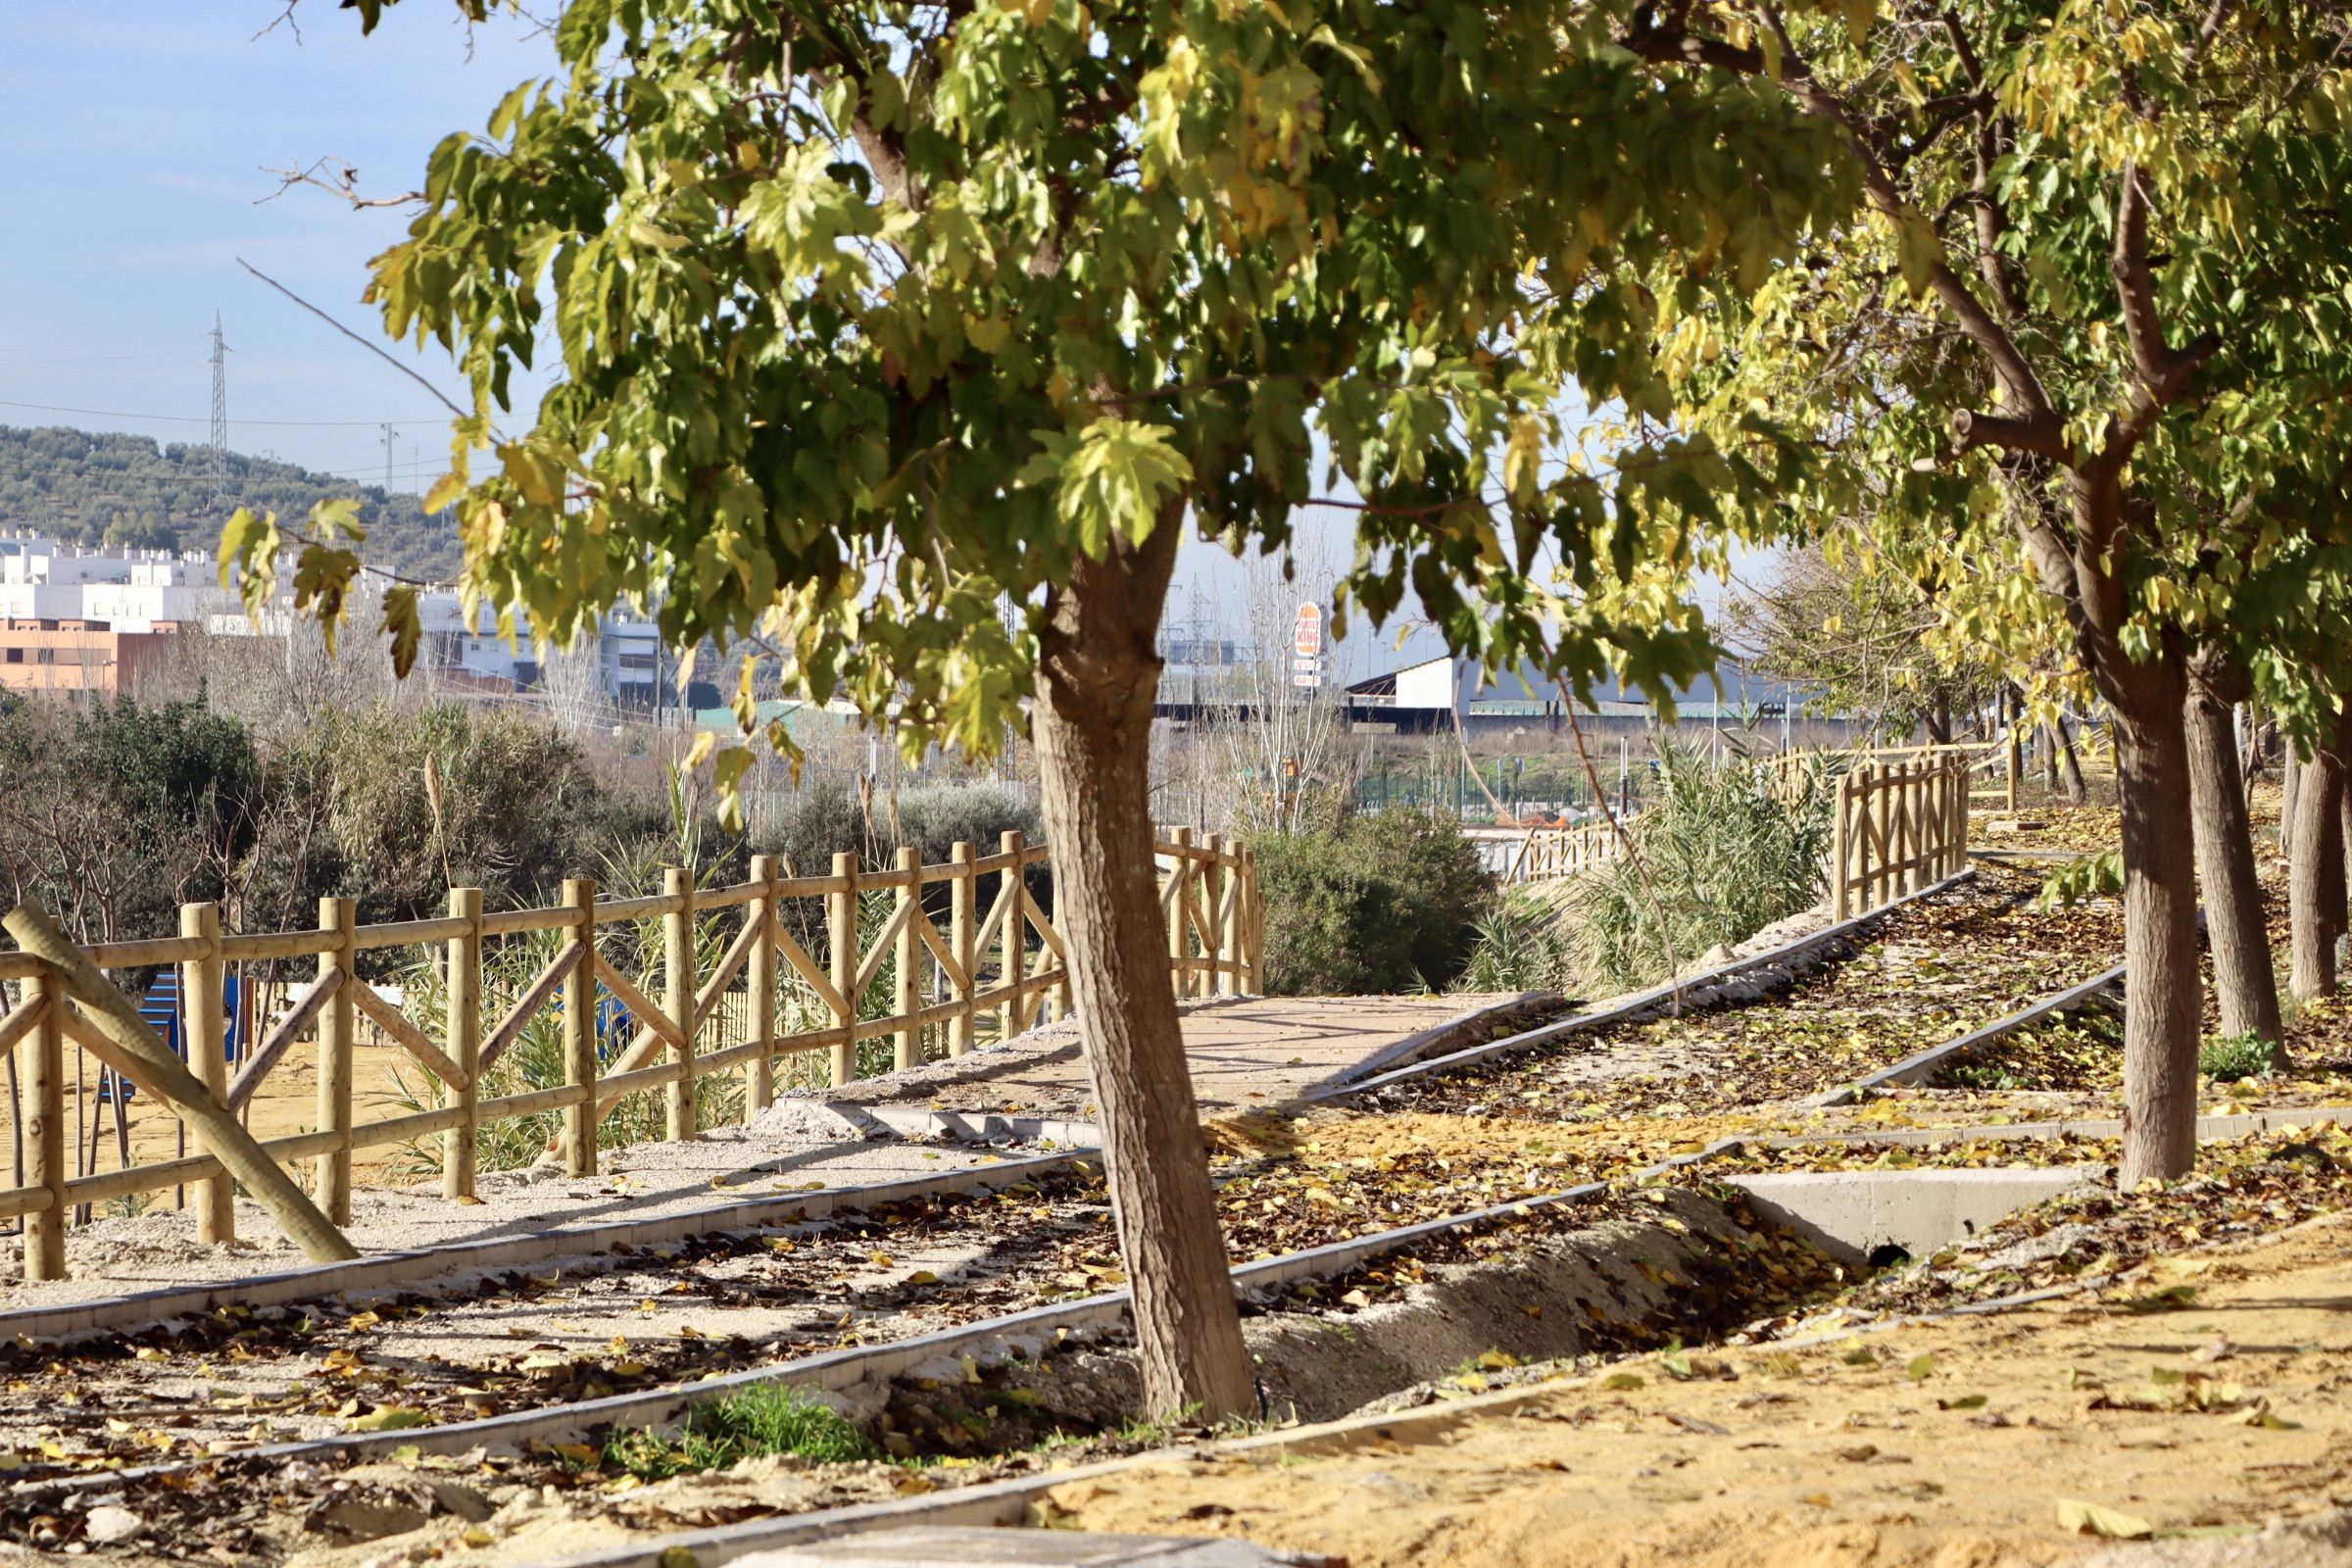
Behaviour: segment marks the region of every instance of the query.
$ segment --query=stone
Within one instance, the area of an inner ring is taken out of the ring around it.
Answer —
[[[139,1535],[145,1528],[144,1519],[126,1507],[109,1504],[92,1508],[85,1518],[84,1539],[94,1544],[112,1544],[127,1541]]]

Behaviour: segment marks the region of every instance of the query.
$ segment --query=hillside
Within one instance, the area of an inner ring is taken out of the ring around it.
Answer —
[[[149,437],[119,433],[96,433],[57,426],[30,428],[0,426],[0,528],[31,528],[74,542],[211,549],[229,511],[240,505],[297,519],[320,499],[357,496],[368,536],[363,553],[371,563],[413,577],[442,578],[455,572],[460,553],[444,519],[426,516],[414,494],[394,492],[261,457],[232,453],[227,457],[226,507],[216,504],[209,447],[180,443],[161,447]]]

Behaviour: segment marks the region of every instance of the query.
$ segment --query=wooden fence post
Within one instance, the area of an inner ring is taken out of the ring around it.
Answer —
[[[956,841],[951,848],[951,861],[956,870],[951,885],[951,914],[950,949],[966,980],[958,995],[960,1008],[951,1020],[948,1047],[950,1056],[962,1056],[973,1048],[975,1028],[975,1009],[972,1000],[977,991],[977,887],[974,845],[969,841]]]
[[[473,1199],[476,1171],[479,1087],[482,888],[452,888],[449,895],[449,915],[466,922],[466,933],[451,939],[446,948],[446,1033],[448,1053],[466,1075],[467,1085],[462,1090],[445,1086],[444,1102],[462,1107],[464,1121],[443,1133],[444,1197],[461,1200]]]
[[[894,1040],[894,1068],[904,1071],[921,1063],[921,1030],[910,1021],[921,1008],[921,996],[918,975],[923,950],[914,922],[921,917],[921,851],[915,847],[902,846],[896,851],[895,869],[903,879],[895,889],[894,912],[901,915],[894,953],[894,1009],[902,1021]]]
[[[1175,850],[1169,874],[1171,887],[1163,890],[1163,907],[1166,911],[1167,942],[1174,994],[1180,999],[1189,995],[1192,976],[1188,961],[1190,954],[1190,933],[1186,906],[1192,889],[1189,884],[1195,872],[1192,828],[1178,827],[1173,830]]]
[[[2019,729],[2019,705],[2009,706],[2006,743],[2006,810],[2013,814],[2019,810],[2019,791],[2022,768],[2022,750]]]
[[[66,1185],[72,1173],[68,1162],[64,1098],[63,1020],[68,991],[62,978],[45,966],[24,988],[24,1006],[43,1008],[40,1020],[18,1048],[25,1094],[27,1185],[48,1190],[51,1200],[44,1209],[24,1215],[24,1274],[27,1281],[63,1280],[66,1276],[64,1242],[68,1201]]]
[[[1212,977],[1218,997],[1231,997],[1242,990],[1242,943],[1236,942],[1233,915],[1242,906],[1242,891],[1247,885],[1242,880],[1242,841],[1223,846],[1231,865],[1225,865],[1217,891],[1222,900],[1209,906],[1209,930],[1216,938],[1216,956],[1218,967]]]
[[[225,996],[219,908],[213,903],[182,905],[180,927],[182,936],[206,943],[204,955],[182,962],[179,975],[185,1048],[188,1058],[216,1105],[226,1108],[227,1073],[223,1051]],[[199,1185],[196,1222],[199,1243],[209,1246],[234,1241],[234,1180],[224,1171]]]
[[[854,1030],[859,1002],[857,983],[860,961],[858,879],[858,858],[855,852],[835,853],[832,876],[840,886],[828,896],[831,977],[840,1004],[835,1012],[835,1026],[846,1033],[832,1049],[830,1084],[838,1089],[857,1076],[857,1046],[848,1033]]]
[[[696,1031],[694,1014],[698,987],[693,874],[684,867],[665,867],[663,896],[677,900],[677,907],[664,916],[664,1008],[679,1030],[680,1040],[671,1053],[679,1067],[679,1076],[666,1086],[666,1136],[669,1141],[691,1141],[697,1136]]]
[[[1227,881],[1222,861],[1224,843],[1221,835],[1211,831],[1205,838],[1204,877],[1200,906],[1204,927],[1201,938],[1206,965],[1201,973],[1197,994],[1205,998],[1218,995],[1223,976],[1224,957],[1219,911]]]
[[[1004,873],[1010,880],[1005,886],[1006,911],[1001,935],[1003,954],[1003,984],[1015,988],[1006,998],[1001,1026],[1003,1038],[1009,1039],[1025,1031],[1029,1014],[1025,996],[1017,989],[1026,979],[1026,946],[1025,833],[1019,830],[1004,830],[1000,838],[1001,855],[1011,858]]]
[[[1897,828],[1897,842],[1891,858],[1894,874],[1889,889],[1889,899],[1909,894],[1915,887],[1914,861],[1917,857],[1920,841],[1919,831],[1918,787],[1919,763],[1907,759],[1896,766],[1896,796],[1893,808]]]
[[[331,1224],[339,1227],[350,1224],[353,1111],[353,1091],[356,1009],[350,988],[355,982],[353,938],[356,925],[356,900],[329,896],[320,900],[320,929],[335,934],[335,945],[319,956],[319,981],[336,987],[318,1020],[318,1120],[320,1130],[338,1134],[337,1145],[316,1158],[315,1191],[317,1204]]]
[[[564,1105],[562,1112],[562,1148],[566,1175],[585,1176],[597,1174],[599,1107],[596,1091],[599,1069],[597,981],[593,960],[575,963],[563,982],[562,1050],[565,1087],[581,1090],[581,1098]],[[586,878],[569,878],[563,883],[562,905],[571,915],[567,938],[592,948],[596,940],[597,884]]]
[[[1064,943],[1065,953],[1059,957],[1060,978],[1055,985],[1054,996],[1054,1017],[1056,1021],[1071,1017],[1075,1012],[1073,981]],[[1059,916],[1058,883],[1049,846],[1046,861],[1050,884],[1056,890],[1055,914]],[[1053,959],[1046,951],[1040,951],[1040,965],[1052,963]],[[1036,907],[1033,902],[1027,907]]]
[[[1842,922],[1851,915],[1847,875],[1851,854],[1849,838],[1849,810],[1853,774],[1849,771],[1838,777],[1833,789],[1833,809],[1830,880],[1834,922]]]
[[[775,1027],[775,999],[778,954],[774,939],[776,905],[773,888],[779,876],[776,857],[763,855],[753,858],[750,876],[761,886],[761,894],[746,906],[746,919],[755,922],[759,932],[747,959],[747,983],[750,1011],[749,1033],[760,1048],[747,1069],[746,1122],[772,1102]]]

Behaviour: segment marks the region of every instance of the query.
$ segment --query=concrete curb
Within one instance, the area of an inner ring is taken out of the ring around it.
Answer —
[[[1906,905],[1945,892],[1976,875],[1966,868],[1924,889],[1774,949],[1636,995],[1595,1011],[1582,1013],[1506,1038],[1329,1088],[1313,1090],[1300,1097],[1304,1102],[1322,1102],[1368,1093],[1394,1084],[1482,1063],[1496,1057],[1541,1047],[1570,1036],[1634,1018],[1673,1002],[1681,994],[1715,986],[1753,970],[1792,961],[1862,929]]]
[[[1976,877],[1974,870],[1964,870],[1879,907],[1769,950],[1666,985],[1657,985],[1590,1013],[1582,1013],[1508,1037],[1381,1074],[1303,1093],[1299,1100],[1315,1105],[1459,1067],[1470,1067],[1505,1055],[1633,1018],[1669,1004],[1679,995],[1735,980],[1751,969],[1786,964],[1851,934],[1921,898],[1933,898]]]
[[[142,1327],[176,1317],[205,1314],[223,1306],[269,1306],[367,1292],[390,1293],[413,1288],[425,1279],[468,1270],[506,1268],[628,1247],[654,1246],[716,1232],[805,1223],[847,1209],[1004,1185],[1057,1172],[1085,1155],[1081,1150],[863,1186],[831,1188],[710,1205],[670,1214],[365,1256],[354,1261],[310,1265],[258,1276],[0,1312],[0,1337],[42,1341],[96,1331]]]
[[[1372,1077],[1456,1044],[1460,1038],[1490,1026],[1532,1013],[1555,1009],[1566,1004],[1568,999],[1558,992],[1524,992],[1503,1002],[1468,1012],[1392,1044],[1366,1059],[1307,1087],[1299,1098],[1312,1100],[1325,1091]]]

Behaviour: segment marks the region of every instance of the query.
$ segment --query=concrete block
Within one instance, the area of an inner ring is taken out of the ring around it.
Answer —
[[[732,1559],[734,1568],[1272,1568],[1319,1564],[1327,1559],[1275,1553],[1247,1542],[1068,1532],[959,1527],[912,1527],[836,1538]]]
[[[1924,1258],[1943,1247],[1967,1240],[2014,1211],[2103,1179],[2103,1166],[2076,1167],[1784,1173],[1732,1176],[1726,1182],[1746,1192],[1759,1214],[1811,1240],[1833,1255],[1848,1262],[1866,1261],[1891,1245],[1912,1257]]]

